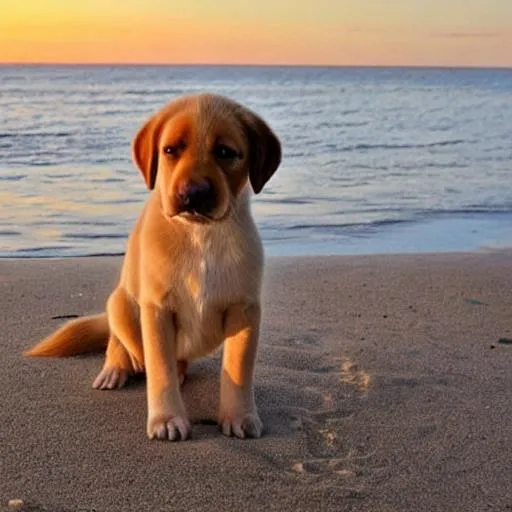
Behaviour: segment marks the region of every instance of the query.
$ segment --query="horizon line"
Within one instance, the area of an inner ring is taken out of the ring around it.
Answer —
[[[508,65],[468,65],[458,64],[450,65],[442,64],[438,65],[428,64],[288,64],[284,63],[280,64],[248,63],[202,63],[142,62],[34,62],[12,61],[14,62],[0,62],[0,67],[14,66],[41,67],[55,67],[57,66],[68,67],[78,66],[83,67],[226,67],[239,68],[243,67],[266,68],[320,68],[324,69],[335,68],[361,68],[408,69],[412,68],[421,69],[455,69],[508,70],[512,70],[512,64]]]

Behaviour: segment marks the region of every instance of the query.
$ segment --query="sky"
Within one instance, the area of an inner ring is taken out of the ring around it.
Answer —
[[[180,0],[0,0],[0,63],[124,63],[316,65],[392,65],[512,67],[512,0]]]

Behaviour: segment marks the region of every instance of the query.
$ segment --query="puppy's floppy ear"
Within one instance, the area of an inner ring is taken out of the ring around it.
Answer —
[[[158,166],[159,151],[158,142],[162,120],[162,115],[158,112],[142,126],[134,138],[132,146],[132,153],[133,159],[143,176],[148,189],[152,190],[155,184]]]
[[[249,143],[249,178],[254,191],[257,195],[280,165],[281,159],[281,145],[277,137],[266,123],[259,116],[248,110],[244,109],[242,116],[242,121],[246,130]]]

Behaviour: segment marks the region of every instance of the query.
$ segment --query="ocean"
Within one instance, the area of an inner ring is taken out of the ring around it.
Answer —
[[[127,236],[148,195],[141,177],[131,161],[130,144],[137,129],[153,112],[178,95],[207,91],[227,95],[253,109],[268,121],[280,138],[283,146],[283,164],[262,192],[253,198],[253,211],[268,255],[362,254],[491,250],[512,247],[512,69],[348,68],[180,66],[18,66],[0,66],[0,257],[57,257],[123,253]]]

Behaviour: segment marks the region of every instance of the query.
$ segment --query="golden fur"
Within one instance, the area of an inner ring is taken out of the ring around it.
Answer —
[[[224,97],[207,94],[180,98],[156,113],[140,130],[133,141],[133,157],[149,189],[154,189],[129,238],[119,283],[108,299],[105,314],[82,318],[68,323],[25,354],[33,356],[65,356],[106,349],[105,364],[92,385],[98,389],[110,389],[122,387],[132,374],[146,372],[148,413],[147,433],[150,438],[176,440],[188,438],[191,428],[181,396],[180,385],[188,361],[209,354],[224,342],[218,422],[224,434],[242,437],[260,437],[262,425],[255,406],[253,392],[253,372],[260,326],[260,290],[263,267],[263,251],[257,230],[251,216],[249,204],[249,183],[257,194],[279,166],[281,155],[280,143],[266,123],[254,113]]]

